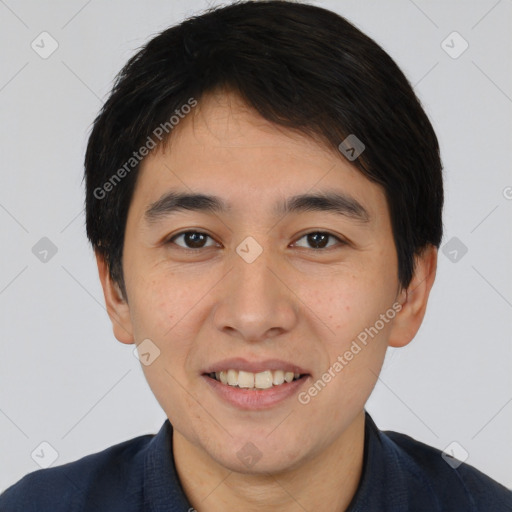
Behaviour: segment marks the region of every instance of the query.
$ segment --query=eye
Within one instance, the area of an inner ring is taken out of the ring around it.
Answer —
[[[214,246],[216,243],[210,236],[205,233],[197,231],[187,231],[178,234],[169,239],[167,243],[174,243],[180,247],[187,249],[200,249],[204,247]],[[211,242],[208,246],[205,242],[210,238]],[[177,243],[175,242],[181,238],[182,243]]]
[[[329,239],[339,242],[342,246],[346,244],[343,240],[329,233],[317,231],[308,233],[300,238],[294,245],[296,245],[310,249],[322,249],[330,247],[337,244],[329,244]],[[305,239],[307,244],[310,244],[310,246],[305,246],[298,243],[301,239]]]

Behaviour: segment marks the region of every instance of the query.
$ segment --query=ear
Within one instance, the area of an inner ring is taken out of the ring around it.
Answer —
[[[111,278],[107,263],[102,255],[96,251],[96,258],[100,280],[103,290],[107,312],[112,323],[114,335],[118,341],[127,344],[133,344],[134,340],[129,307],[127,302],[124,298],[119,287]]]
[[[414,274],[410,284],[406,289],[401,290],[398,300],[403,307],[396,316],[394,320],[389,339],[389,346],[396,347],[402,347],[408,344],[414,337],[417,333],[423,320],[427,305],[429,295],[435,279],[437,264],[437,247],[430,245],[419,254],[415,256],[415,265]]]

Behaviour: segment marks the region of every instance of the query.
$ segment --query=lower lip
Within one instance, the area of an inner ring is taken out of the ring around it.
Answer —
[[[276,405],[297,394],[299,390],[310,377],[306,376],[291,382],[265,389],[246,389],[230,386],[222,383],[204,374],[203,377],[214,392],[222,399],[234,406],[246,410],[255,410],[269,408]]]

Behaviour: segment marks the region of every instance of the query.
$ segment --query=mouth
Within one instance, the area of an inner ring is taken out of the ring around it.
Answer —
[[[282,405],[288,400],[292,400],[308,382],[311,376],[309,371],[296,365],[280,359],[265,359],[257,362],[238,357],[222,360],[202,370],[201,375],[211,392],[222,402],[241,410],[250,411],[269,409]]]
[[[243,358],[231,358],[213,364],[202,371],[201,375],[210,390],[223,402],[242,410],[261,410],[275,407],[294,397],[306,384],[312,375],[308,370],[283,360],[273,359],[261,360],[257,362],[247,360]]]
[[[255,389],[265,390],[270,388],[279,387],[297,380],[307,377],[308,374],[282,370],[266,370],[256,373],[248,371],[232,369],[227,369],[219,371],[202,374],[212,379],[231,387],[248,390]]]

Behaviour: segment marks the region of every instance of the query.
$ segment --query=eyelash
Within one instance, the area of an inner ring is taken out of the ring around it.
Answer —
[[[199,250],[214,246],[209,246],[197,248],[183,247],[174,243],[175,240],[181,236],[189,234],[204,235],[209,238],[213,240],[211,236],[201,231],[188,230],[176,234],[171,237],[166,243],[166,245],[172,244],[185,251],[195,252],[196,254]],[[328,236],[330,239],[334,239],[341,245],[347,245],[348,243],[344,240],[328,232],[322,231],[311,231],[304,234],[297,240],[300,240],[312,234],[319,234]],[[335,246],[327,246],[329,247],[317,248],[311,248],[307,247],[306,249],[317,252],[331,248]]]

